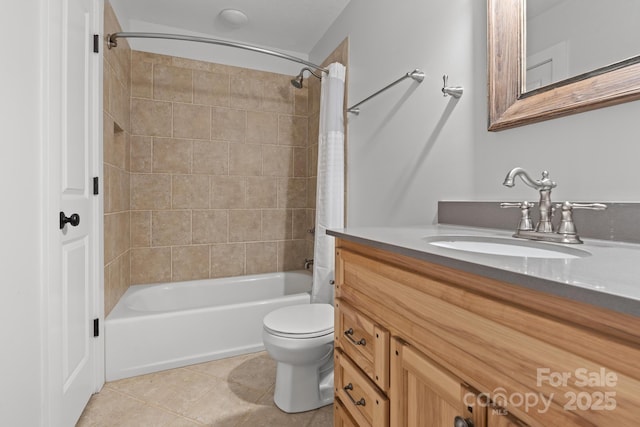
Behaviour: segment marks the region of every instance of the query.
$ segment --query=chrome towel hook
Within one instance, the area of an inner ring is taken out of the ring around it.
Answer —
[[[459,86],[453,87],[449,87],[448,84],[448,75],[443,75],[443,89],[442,87],[443,96],[446,97],[450,95],[456,99],[461,97],[463,93],[463,87]]]

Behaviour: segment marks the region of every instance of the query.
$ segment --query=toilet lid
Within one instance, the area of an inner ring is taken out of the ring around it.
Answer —
[[[310,338],[325,335],[333,332],[334,324],[334,308],[329,304],[306,304],[284,307],[276,310],[266,315],[263,321],[264,326],[267,330],[275,335],[284,336],[288,336],[294,338]]]

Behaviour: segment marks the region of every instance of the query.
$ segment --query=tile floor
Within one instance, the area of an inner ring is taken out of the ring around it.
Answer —
[[[333,425],[332,409],[331,405],[312,411],[296,414],[287,414],[279,410],[273,403],[273,391],[275,380],[275,363],[264,351],[145,375],[106,383],[100,393],[92,396],[76,427],[98,426],[103,427],[161,427],[213,426],[228,427],[327,427]]]

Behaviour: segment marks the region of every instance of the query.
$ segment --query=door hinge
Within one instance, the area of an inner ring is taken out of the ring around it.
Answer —
[[[93,177],[93,193],[94,195],[98,195],[99,193],[99,177]]]
[[[93,321],[93,335],[94,337],[98,337],[99,335],[99,318],[95,318]]]
[[[95,53],[99,53],[99,50],[100,38],[99,34],[94,34],[93,37],[93,52]]]

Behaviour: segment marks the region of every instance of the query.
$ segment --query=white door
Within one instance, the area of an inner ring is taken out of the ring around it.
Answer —
[[[94,335],[94,318],[99,317],[96,301],[99,284],[96,252],[98,235],[96,221],[100,206],[98,196],[93,195],[93,176],[97,174],[95,157],[98,145],[96,137],[97,76],[96,71],[99,61],[93,50],[93,37],[95,22],[94,1],[80,0],[63,0],[50,3],[52,37],[49,42],[50,110],[51,128],[58,131],[51,152],[51,208],[60,207],[48,213],[52,216],[51,260],[48,296],[49,398],[48,425],[73,427],[96,387],[96,345]],[[54,112],[57,104],[60,112]]]

